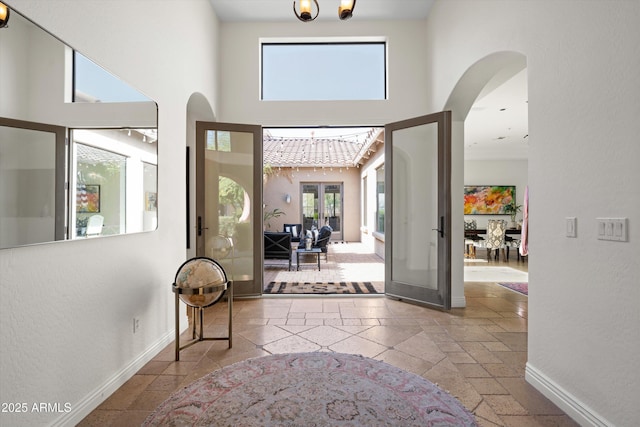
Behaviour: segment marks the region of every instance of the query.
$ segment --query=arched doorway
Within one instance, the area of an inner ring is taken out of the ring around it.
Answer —
[[[470,66],[457,83],[446,102],[444,109],[452,111],[452,157],[453,161],[452,168],[455,172],[452,176],[452,200],[463,200],[463,194],[465,182],[465,145],[473,143],[465,132],[465,123],[476,102],[497,89],[526,69],[526,58],[522,53],[511,51],[501,51],[486,56]],[[460,244],[453,244],[453,250],[456,256],[452,256],[452,307],[462,307],[466,305],[464,294],[464,264],[462,256],[464,249],[464,216],[462,203],[454,203],[452,207],[452,240]],[[524,187],[518,193],[524,194]],[[494,184],[486,182],[476,184]]]

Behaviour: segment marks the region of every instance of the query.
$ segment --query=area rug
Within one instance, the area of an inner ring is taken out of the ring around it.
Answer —
[[[528,273],[509,267],[500,267],[476,265],[464,265],[464,282],[528,282]]]
[[[528,295],[528,283],[520,282],[502,282],[497,284],[499,285],[509,289],[524,295]]]
[[[489,262],[485,259],[477,258],[464,258],[464,262],[467,263],[485,263]]]
[[[473,415],[455,398],[424,378],[379,361],[355,355],[327,352],[272,355],[243,361],[208,374],[169,397],[144,421],[143,426],[175,425],[202,426],[443,426],[477,426]]]
[[[264,290],[264,293],[283,294],[376,294],[378,293],[372,282],[282,282],[270,282]]]

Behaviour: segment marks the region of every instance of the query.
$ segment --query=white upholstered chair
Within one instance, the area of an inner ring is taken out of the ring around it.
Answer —
[[[496,250],[495,259],[499,260],[499,251],[502,250],[504,260],[506,261],[506,255],[505,251],[506,247],[505,238],[507,226],[507,222],[504,220],[488,220],[486,239],[483,241],[475,243],[476,247],[482,247],[487,249],[487,259],[490,259],[492,250]]]

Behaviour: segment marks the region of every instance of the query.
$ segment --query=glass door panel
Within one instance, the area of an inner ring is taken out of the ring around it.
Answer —
[[[302,213],[303,217],[302,222],[304,230],[308,230],[314,227],[318,229],[325,225],[329,225],[333,230],[331,240],[342,240],[343,236],[342,223],[343,212],[342,187],[342,183],[306,183],[302,185]]]
[[[341,227],[342,221],[342,184],[323,184],[324,204],[323,208],[324,216],[324,221],[333,229],[332,240],[342,240],[342,231]]]
[[[449,309],[450,303],[450,122],[448,111],[392,124],[386,126],[386,141],[385,180],[391,191],[386,192],[385,232],[387,236],[386,257],[386,290],[388,295]]]
[[[318,226],[319,210],[319,190],[320,184],[302,184],[302,199],[303,230],[308,230]]]
[[[234,295],[257,295],[261,293],[261,250],[262,246],[261,177],[261,168],[255,165],[261,165],[262,133],[260,126],[197,122],[196,189],[196,255],[213,258],[222,265],[228,277],[234,281]]]

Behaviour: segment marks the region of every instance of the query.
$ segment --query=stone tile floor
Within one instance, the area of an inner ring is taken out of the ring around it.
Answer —
[[[286,296],[237,300],[234,304],[234,340],[232,349],[228,349],[227,341],[205,341],[181,351],[181,361],[175,363],[173,344],[167,347],[79,424],[83,426],[136,426],[173,392],[215,369],[250,358],[277,353],[315,351],[331,351],[359,354],[386,362],[424,377],[456,396],[474,414],[480,426],[577,426],[575,422],[525,381],[524,372],[527,355],[527,297],[488,282],[467,282],[465,286],[467,308],[443,312],[401,302],[381,296],[315,296],[290,298]],[[205,310],[205,333],[209,336],[225,333],[226,304],[219,304]],[[510,261],[509,266],[526,271],[526,264]],[[499,264],[491,261],[486,266]]]

